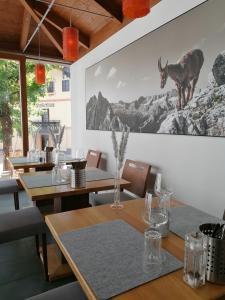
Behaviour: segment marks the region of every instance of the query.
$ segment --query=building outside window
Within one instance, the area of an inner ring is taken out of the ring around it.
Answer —
[[[48,82],[47,85],[47,93],[52,94],[55,92],[55,88],[54,81],[52,80]]]
[[[70,69],[68,67],[64,67],[62,73],[62,92],[66,92],[70,91]]]
[[[63,78],[62,83],[62,90],[63,92],[67,92],[70,91],[70,83],[69,79],[65,79],[65,81]]]
[[[48,126],[52,126],[55,128],[62,127],[65,125],[64,135],[60,149],[66,153],[66,154],[70,155],[71,151],[71,121],[70,78],[70,68],[62,66],[63,67],[57,66],[54,68],[51,67],[47,74],[49,81],[47,86],[46,84],[46,93],[44,97],[40,97],[39,101],[36,105],[35,109],[39,112],[38,115],[30,119],[34,129],[30,136],[29,140],[30,144],[30,148],[32,148],[32,143],[35,137],[35,130],[40,130],[36,139],[36,148],[39,150],[43,149],[46,146],[47,142],[49,146],[53,146],[49,132],[47,129]]]
[[[42,112],[42,122],[44,123],[48,123],[49,121],[49,109],[43,109]]]

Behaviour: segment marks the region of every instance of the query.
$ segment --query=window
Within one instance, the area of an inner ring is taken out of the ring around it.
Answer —
[[[45,123],[49,122],[49,109],[45,109],[44,111],[43,109],[42,118],[42,122]]]
[[[54,93],[55,89],[54,82],[53,79],[51,82],[50,80],[47,84],[47,92],[50,93]]]
[[[63,79],[69,79],[70,77],[70,68],[68,67],[64,67],[63,70]]]
[[[62,73],[62,92],[66,92],[70,91],[70,68],[68,67],[64,67]]]
[[[62,92],[65,92],[70,91],[70,83],[69,79],[65,79],[67,80],[62,80]]]

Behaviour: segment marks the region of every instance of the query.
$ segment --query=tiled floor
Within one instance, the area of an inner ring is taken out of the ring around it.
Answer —
[[[41,262],[36,253],[34,238],[26,238],[24,239],[4,244],[0,244],[0,300],[21,300],[41,293],[45,291],[67,283],[75,279],[73,278],[68,278],[52,283],[46,282],[43,275]],[[14,210],[13,201],[13,197],[9,195],[0,195],[0,214],[9,211]],[[26,196],[25,192],[20,192],[20,203],[21,207],[31,206],[32,204]]]

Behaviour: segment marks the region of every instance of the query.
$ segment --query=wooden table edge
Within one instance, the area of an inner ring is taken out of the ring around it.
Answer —
[[[66,259],[70,267],[73,271],[81,286],[89,300],[97,300],[97,297],[94,297],[94,293],[89,286],[79,271],[77,267],[75,262],[71,259],[69,254],[68,252],[62,244],[59,237],[53,227],[51,226],[51,222],[49,222],[48,217],[49,216],[45,216],[45,221],[53,236],[58,246],[62,252]]]
[[[55,198],[56,197],[64,197],[74,195],[85,194],[95,192],[98,190],[94,187],[86,189],[87,188],[74,189],[66,192],[60,192],[60,191],[52,193],[46,194],[37,195],[33,196],[30,191],[37,189],[50,188],[48,187],[28,188],[27,187],[22,177],[23,176],[30,176],[26,174],[19,174],[19,179],[22,186],[32,201],[38,201]],[[122,188],[125,188],[130,186],[131,184],[132,183],[123,179],[122,180],[120,184]],[[110,188],[107,186],[99,188],[98,191],[104,191],[113,189],[114,183],[112,183],[111,185],[110,183]],[[97,181],[101,181],[114,180],[113,178],[109,178],[111,179],[95,180]],[[35,172],[37,173],[41,172],[40,170],[39,172]]]

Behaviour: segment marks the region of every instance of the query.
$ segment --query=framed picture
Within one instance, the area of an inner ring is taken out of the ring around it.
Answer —
[[[131,132],[144,133],[213,136],[225,136],[225,19],[224,15],[225,7],[225,0],[214,0],[205,2],[148,34],[87,69],[86,74],[86,130],[111,130],[112,126],[117,130],[121,130],[128,125]]]

